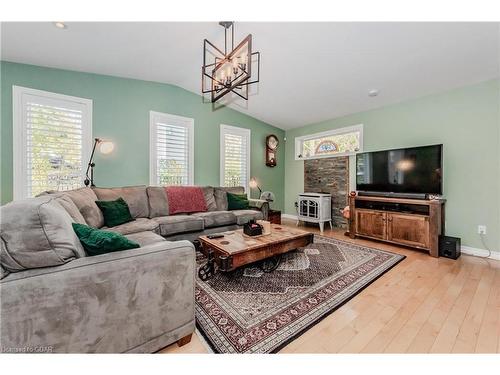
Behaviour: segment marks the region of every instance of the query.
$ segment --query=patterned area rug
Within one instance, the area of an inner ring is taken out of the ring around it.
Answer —
[[[215,353],[269,353],[276,352],[306,330],[339,307],[388,270],[406,257],[400,255],[321,236],[315,235],[313,244],[285,254],[280,265],[275,271],[268,273],[263,272],[258,265],[250,265],[230,273],[217,272],[213,278],[205,282],[198,279],[195,293],[196,305],[196,321],[199,330]],[[201,254],[198,258],[198,266],[204,264],[205,259]]]

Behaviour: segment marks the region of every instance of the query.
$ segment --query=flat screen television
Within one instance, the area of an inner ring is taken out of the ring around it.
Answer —
[[[372,152],[358,153],[356,159],[356,183],[358,191],[388,193],[433,194],[438,195],[442,195],[442,145],[432,145],[428,146],[415,147]]]

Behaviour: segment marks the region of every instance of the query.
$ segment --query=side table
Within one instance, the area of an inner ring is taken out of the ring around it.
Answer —
[[[269,221],[273,224],[281,224],[281,211],[277,210],[269,210],[268,217],[268,221]]]

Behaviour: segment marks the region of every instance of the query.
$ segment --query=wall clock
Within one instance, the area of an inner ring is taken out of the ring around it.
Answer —
[[[272,167],[276,166],[276,153],[279,142],[278,137],[274,135],[270,135],[266,137],[266,166]]]

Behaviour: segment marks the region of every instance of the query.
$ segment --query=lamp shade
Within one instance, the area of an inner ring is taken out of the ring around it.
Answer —
[[[110,141],[101,141],[99,147],[99,149],[100,153],[105,154],[110,154],[114,149],[114,143]]]
[[[255,178],[253,177],[252,177],[249,182],[250,189],[251,188],[257,188],[258,186],[258,184]]]

